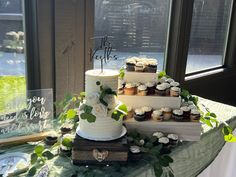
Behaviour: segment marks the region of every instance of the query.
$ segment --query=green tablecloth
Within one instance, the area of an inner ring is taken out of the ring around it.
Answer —
[[[174,160],[174,163],[170,165],[173,170],[176,177],[192,177],[196,176],[210,164],[215,158],[219,152],[222,148],[225,142],[221,133],[221,127],[213,129],[203,126],[203,133],[200,141],[196,142],[184,142],[179,146],[174,149],[171,155]],[[108,176],[112,174],[116,177],[120,176],[135,177],[150,177],[155,176],[152,168],[147,161],[142,161],[127,165],[127,168],[123,168],[117,167],[117,170],[111,171],[109,166],[106,171],[106,169],[101,170],[97,168],[89,175],[93,176]],[[59,176],[64,177],[69,177],[77,171],[82,171],[86,169],[83,167],[73,166],[69,158],[57,157],[52,160],[48,164],[50,168],[50,177],[55,177]],[[236,128],[236,108],[228,105],[223,104],[200,98],[200,102],[204,104],[207,107],[213,112],[217,114],[217,116],[223,120],[228,122],[232,128]],[[31,153],[34,147],[30,145],[22,145],[20,146],[11,147],[7,152],[11,152],[18,151]]]

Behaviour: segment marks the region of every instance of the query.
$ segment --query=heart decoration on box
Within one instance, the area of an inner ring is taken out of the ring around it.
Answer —
[[[107,150],[105,150],[99,151],[98,149],[94,149],[93,152],[93,156],[98,162],[102,162],[103,161],[107,158],[109,154]]]

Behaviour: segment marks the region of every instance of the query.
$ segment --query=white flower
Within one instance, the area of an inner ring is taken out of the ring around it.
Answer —
[[[93,106],[93,110],[92,111],[93,115],[96,115],[100,117],[107,117],[107,109],[103,104],[99,103],[100,104],[97,104]]]
[[[143,146],[145,142],[142,138],[139,142],[141,146]]]
[[[86,96],[86,104],[92,106],[99,103],[99,94],[97,93],[92,93]]]

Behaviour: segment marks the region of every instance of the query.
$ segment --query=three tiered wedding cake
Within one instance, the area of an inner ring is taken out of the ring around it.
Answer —
[[[79,112],[80,120],[79,125],[77,130],[77,134],[82,137],[87,139],[94,140],[110,140],[117,139],[127,132],[122,125],[122,116],[116,116],[119,115],[123,115],[123,113],[119,112],[119,106],[123,104],[116,99],[116,94],[118,86],[118,80],[119,72],[112,70],[90,70],[85,73],[85,91],[86,93],[85,100],[80,107],[80,114]]]

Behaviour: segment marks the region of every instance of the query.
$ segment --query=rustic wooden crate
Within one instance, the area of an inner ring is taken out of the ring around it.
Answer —
[[[159,122],[152,120],[145,121],[139,122],[133,119],[129,119],[125,120],[125,124],[127,128],[128,132],[131,131],[136,130],[141,133],[145,135],[150,136],[154,133],[158,131],[165,133],[173,133],[178,135],[181,140],[186,141],[198,141],[200,140],[201,132],[201,123],[199,122],[185,122],[167,121]]]
[[[110,141],[95,141],[87,140],[78,136],[76,136],[76,137],[73,144],[72,154],[72,158],[73,164],[77,165],[81,164],[88,165],[94,164],[98,165],[99,164],[103,165],[110,164],[117,162],[122,163],[126,163],[128,159],[128,147],[127,138],[125,137],[116,140]]]

